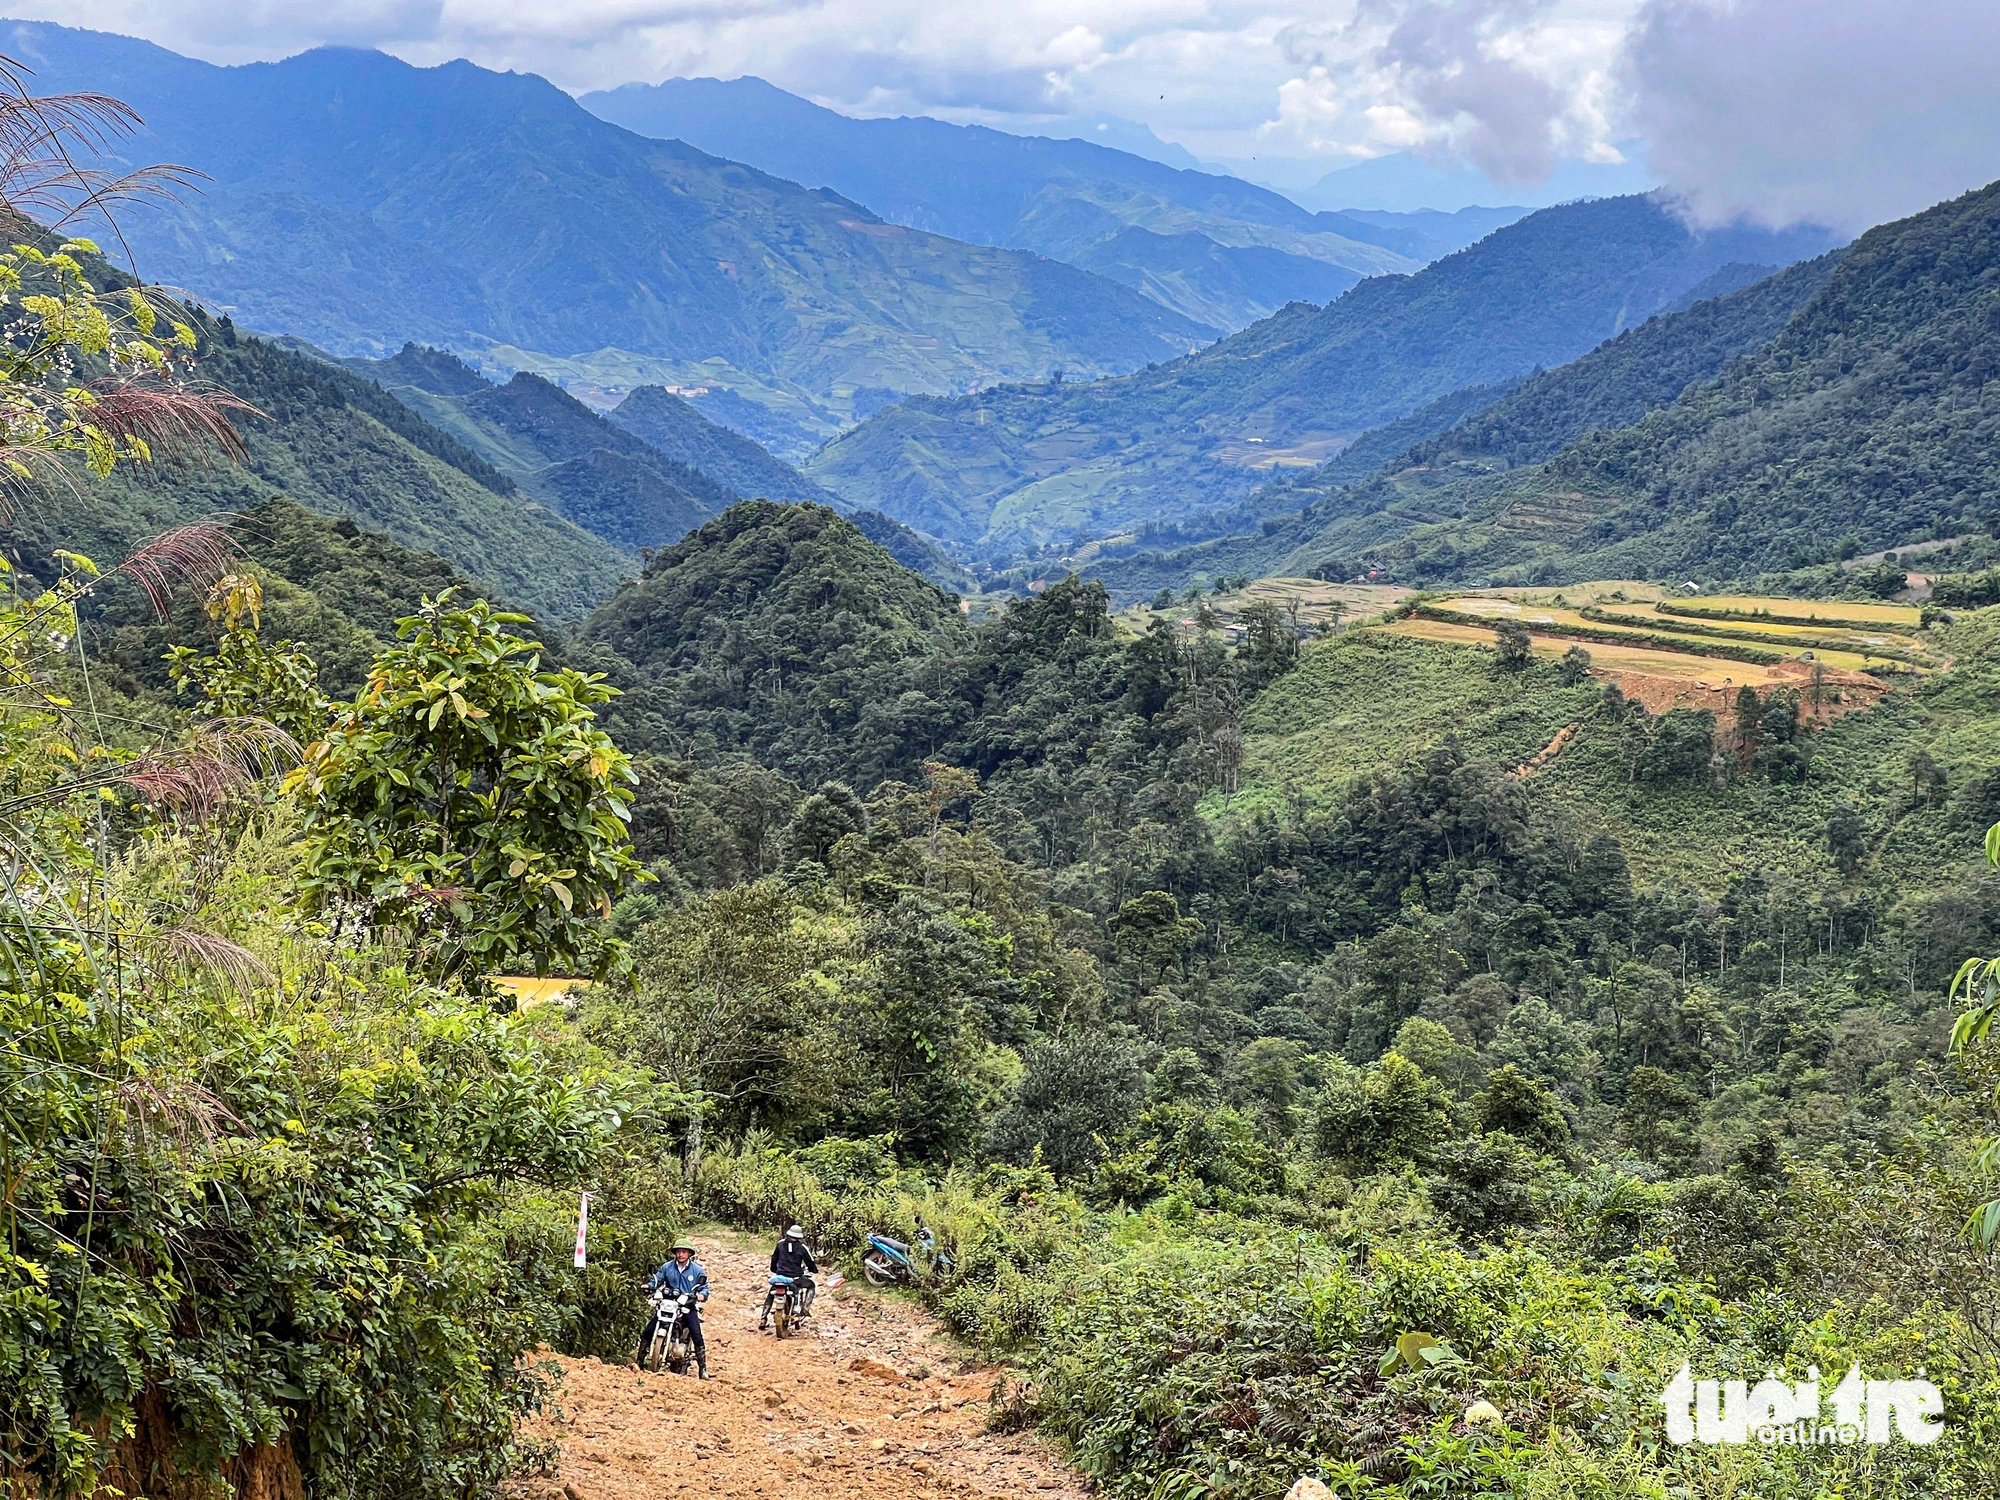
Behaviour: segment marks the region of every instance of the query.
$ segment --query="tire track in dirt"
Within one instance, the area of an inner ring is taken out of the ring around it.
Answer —
[[[1044,1500],[1082,1500],[1088,1490],[1037,1434],[991,1434],[984,1427],[989,1398],[1003,1371],[967,1357],[913,1301],[854,1284],[819,1296],[803,1333],[782,1343],[756,1330],[770,1251],[737,1235],[713,1234],[694,1240],[714,1288],[704,1318],[713,1378],[707,1382],[565,1357],[556,1417],[530,1424],[523,1438],[557,1440],[562,1456],[553,1475],[510,1483],[513,1500],[657,1500],[670,1496],[713,1496],[744,1500],[973,1500],[1029,1496]]]

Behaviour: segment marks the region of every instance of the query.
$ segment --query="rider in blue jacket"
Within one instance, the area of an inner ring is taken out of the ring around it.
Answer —
[[[694,1247],[683,1239],[673,1246],[670,1260],[660,1266],[648,1281],[648,1294],[664,1289],[674,1296],[692,1295],[697,1304],[705,1303],[709,1295],[708,1280],[704,1269],[695,1258]],[[687,1325],[694,1347],[700,1379],[708,1379],[705,1339],[697,1305],[686,1310]],[[658,1316],[656,1312],[645,1328],[639,1347],[639,1362],[643,1364],[645,1353],[653,1338]]]

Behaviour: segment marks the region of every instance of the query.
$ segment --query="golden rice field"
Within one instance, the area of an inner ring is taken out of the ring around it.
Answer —
[[[1910,636],[1893,631],[1838,624],[1830,620],[1819,623],[1792,623],[1779,617],[1752,621],[1706,617],[1699,619],[1649,611],[1627,610],[1602,606],[1598,623],[1614,622],[1652,631],[1673,630],[1678,622],[1699,625],[1709,640],[1722,638],[1708,632],[1725,631],[1742,634],[1747,643],[1783,646],[1769,637],[1798,641],[1802,649],[1816,649],[1821,643],[1834,650],[1845,650],[1866,654],[1872,651],[1910,653],[1918,649]]]
[[[1743,646],[1783,652],[1795,657],[1809,651],[1815,660],[1840,670],[1863,671],[1875,666],[1894,667],[1903,665],[1897,658],[1875,654],[1870,647],[1908,652],[1909,643],[1898,638],[1845,632],[1831,623],[1820,627],[1749,621],[1702,619],[1702,631],[1681,633],[1695,656],[1729,638],[1715,633],[1741,629]],[[1578,609],[1491,595],[1467,595],[1440,601],[1442,607],[1457,613],[1515,621],[1531,631],[1560,634],[1565,629],[1598,632],[1610,631],[1654,638],[1676,636],[1672,615],[1611,610],[1617,620],[1589,619]],[[1755,633],[1801,636],[1795,651],[1780,643],[1754,639]],[[1604,642],[1584,641],[1585,647],[1595,653]],[[1656,640],[1647,643],[1659,650]]]
[[[1748,685],[1758,689],[1796,678],[1778,666],[1745,663],[1721,658],[1693,656],[1654,647],[1590,640],[1573,640],[1589,652],[1595,668],[1666,678],[1716,687]],[[1385,632],[1414,639],[1469,646],[1491,646],[1495,639],[1493,632],[1480,626],[1410,617],[1377,627]],[[1555,632],[1549,635],[1535,634],[1531,643],[1536,656],[1558,659],[1574,641]]]
[[[1887,603],[1855,603],[1739,596],[1701,596],[1673,600],[1676,610],[1703,616],[1733,613],[1753,613],[1777,621],[1868,626],[1913,632],[1920,626],[1921,612],[1916,606]]]

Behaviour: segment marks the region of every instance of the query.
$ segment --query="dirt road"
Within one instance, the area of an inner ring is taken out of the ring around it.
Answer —
[[[526,1435],[558,1440],[562,1455],[556,1475],[511,1486],[521,1500],[647,1500],[680,1495],[766,1500],[924,1500],[1032,1496],[1042,1500],[1080,1500],[1087,1492],[1041,1439],[1030,1434],[991,1435],[984,1429],[988,1400],[1001,1371],[965,1358],[914,1303],[857,1285],[820,1295],[802,1335],[781,1344],[756,1330],[770,1248],[734,1236],[695,1237],[714,1290],[704,1318],[713,1378],[707,1382],[566,1358],[559,1419]]]

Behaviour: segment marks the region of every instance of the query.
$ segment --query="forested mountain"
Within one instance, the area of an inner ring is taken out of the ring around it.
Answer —
[[[997,388],[967,397],[914,399],[879,414],[816,454],[806,471],[855,505],[872,505],[939,537],[994,548],[1107,533],[1151,519],[1169,522],[1239,502],[1275,465],[1322,460],[1361,434],[1461,388],[1498,382],[1563,363],[1657,311],[1730,264],[1786,263],[1825,248],[1827,236],[1807,229],[1778,234],[1747,228],[1696,233],[1651,198],[1631,197],[1546,209],[1410,276],[1372,278],[1324,309],[1297,305],[1189,358],[1105,382]]]
[[[633,391],[609,413],[609,419],[675,462],[696,470],[742,497],[829,504],[835,497],[751,438],[708,419],[688,401],[657,386],[643,386]]]
[[[250,451],[243,466],[181,467],[138,478],[123,475],[63,488],[13,522],[14,546],[33,559],[59,546],[115,557],[151,533],[212,512],[248,512],[278,496],[448,559],[461,573],[554,620],[578,618],[637,566],[626,550],[585,530],[517,488],[512,479],[370,382],[338,367],[241,335],[225,320],[214,325],[201,365],[204,376],[249,401],[258,411],[238,423]]]
[[[544,378],[525,371],[498,387],[446,352],[409,345],[388,360],[345,360],[346,367],[375,381],[438,429],[448,432],[547,505],[593,533],[625,546],[648,546],[673,541],[739,497],[727,486],[587,407]]]
[[[697,382],[809,412],[830,433],[860,388],[940,392],[997,379],[1040,378],[1053,368],[1106,375],[1179,354],[1210,331],[1111,281],[1022,251],[978,247],[886,223],[848,200],[604,123],[538,77],[487,72],[462,61],[420,70],[378,53],[326,48],[279,63],[217,68],[132,39],[30,23],[10,23],[5,46],[36,70],[37,88],[111,90],[141,111],[147,127],[118,148],[127,162],[173,160],[209,174],[202,191],[163,205],[134,205],[121,221],[146,275],[182,284],[253,327],[303,336],[341,355],[389,353],[410,338],[472,352],[508,368],[569,356],[594,360],[599,386]]]
[[[1724,577],[1789,568],[1923,539],[1988,529],[2000,512],[2000,472],[1994,465],[1982,395],[1996,294],[1989,283],[2000,260],[2000,184],[1869,232],[1844,253],[1812,295],[1768,342],[1639,420],[1584,432],[1534,472],[1448,502],[1438,523],[1372,553],[1407,577],[1451,577],[1528,570],[1545,577],[1617,576],[1619,572]],[[1505,452],[1511,440],[1473,425],[1471,442]]]
[[[1211,523],[1218,537],[1171,550],[1154,547],[1095,565],[1090,571],[1123,597],[1219,576],[1273,572],[1348,577],[1367,548],[1457,514],[1508,483],[1508,470],[1547,458],[1584,433],[1633,421],[1766,343],[1825,284],[1845,250],[1804,262],[1736,291],[1654,317],[1568,364],[1504,386],[1467,388],[1367,434],[1326,464],[1304,475],[1275,480]],[[1740,267],[1724,267],[1718,284],[1740,280]]]
[[[282,497],[261,500],[232,523],[231,534],[244,566],[258,577],[261,588],[260,626],[272,639],[294,641],[317,664],[319,685],[333,695],[351,695],[362,687],[373,659],[396,634],[396,622],[447,590],[480,588],[438,554],[405,547],[380,532],[363,530],[345,516],[329,518]],[[116,670],[110,685],[138,697],[172,693],[167,654],[173,646],[210,645],[219,631],[194,598],[183,598],[165,619],[156,616],[136,591],[122,591],[106,599],[91,624],[105,663]]]
[[[854,511],[846,517],[863,535],[885,551],[901,565],[950,593],[972,592],[973,580],[969,571],[936,543],[878,511]]]
[[[646,136],[677,140],[812,187],[827,186],[890,220],[976,243],[1025,248],[1094,270],[1217,330],[1232,331],[1293,301],[1327,302],[1365,276],[1408,270],[1468,243],[1493,226],[1492,219],[1427,224],[1435,235],[1390,222],[1308,211],[1281,195],[1237,178],[1169,166],[1081,140],[1016,135],[925,118],[857,119],[818,106],[753,77],[733,80],[677,79],[583,95],[580,102],[601,117]]]

